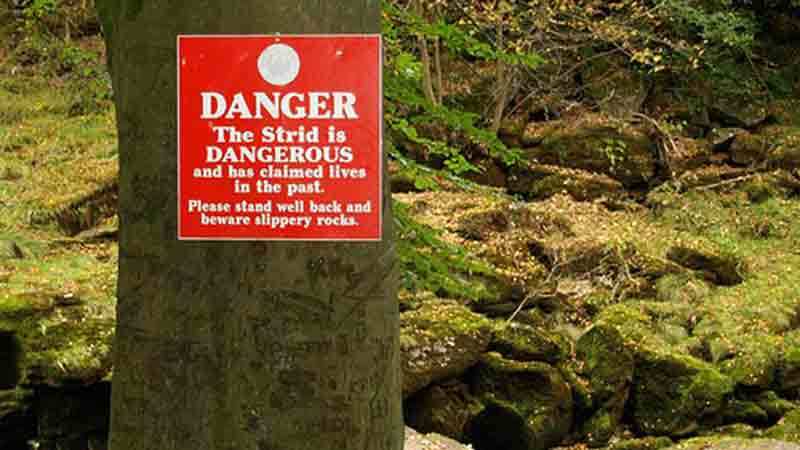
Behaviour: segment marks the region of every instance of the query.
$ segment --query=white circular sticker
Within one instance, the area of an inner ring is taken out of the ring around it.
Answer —
[[[273,85],[282,86],[289,84],[297,77],[300,67],[300,60],[296,51],[288,45],[279,43],[268,46],[260,55],[257,63],[260,74],[264,80]]]

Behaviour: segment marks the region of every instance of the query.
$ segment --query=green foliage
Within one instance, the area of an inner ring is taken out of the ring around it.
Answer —
[[[732,9],[732,1],[726,0],[705,3],[711,8],[696,7],[696,3],[685,0],[668,0],[663,4],[668,12],[667,17],[678,32],[689,36],[694,35],[700,38],[705,45],[731,49],[744,53],[749,53],[752,49],[757,26],[753,16],[745,12]]]
[[[494,45],[480,40],[474,36],[475,30],[467,27],[465,23],[455,24],[449,23],[441,17],[432,24],[421,17],[410,12],[399,8],[388,2],[384,2],[384,11],[396,26],[405,33],[412,34],[419,34],[434,38],[439,38],[444,45],[454,53],[482,60],[503,62],[507,64],[523,66],[534,69],[545,61],[540,55],[530,52],[510,52],[499,49]]]
[[[625,159],[627,155],[628,147],[626,142],[619,139],[605,138],[603,141],[603,151],[611,164],[612,168]]]
[[[408,213],[408,206],[399,202],[394,202],[394,213],[398,246],[397,254],[403,269],[402,278],[403,287],[410,291],[431,291],[441,296],[454,298],[477,299],[487,296],[487,287],[479,281],[481,276],[488,277],[494,276],[494,269],[471,255],[462,247],[447,243],[441,239],[439,231],[413,220]]]
[[[482,127],[480,115],[465,111],[458,103],[434,104],[427,99],[422,90],[422,64],[409,43],[413,43],[417,35],[438,38],[453,54],[486,60],[535,67],[543,61],[538,55],[515,52],[506,52],[476,38],[461,26],[448,23],[443,19],[430,23],[409,11],[401,9],[389,2],[384,2],[385,17],[383,31],[387,57],[384,72],[384,95],[388,101],[385,112],[385,118],[390,130],[403,141],[410,142],[426,149],[428,155],[442,157],[445,169],[457,175],[481,170],[464,155],[463,143],[486,150],[490,157],[499,159],[509,166],[515,164],[521,160],[519,149],[508,149],[498,138],[496,134]],[[433,123],[459,138],[453,138],[422,131]]]

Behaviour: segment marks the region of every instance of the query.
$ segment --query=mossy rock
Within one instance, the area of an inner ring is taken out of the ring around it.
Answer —
[[[740,132],[735,137],[729,149],[731,158],[734,163],[747,166],[755,164],[766,160],[769,149],[769,144],[763,136],[755,135],[745,132]]]
[[[404,450],[470,450],[470,448],[451,439],[436,433],[423,434],[419,433],[411,428],[405,427],[405,437]]]
[[[743,262],[731,255],[719,255],[696,249],[678,245],[670,248],[667,252],[666,258],[686,268],[699,271],[705,275],[708,280],[716,284],[727,286],[739,284],[744,280],[742,275],[743,269]]]
[[[636,354],[636,361],[631,416],[637,428],[644,434],[682,436],[696,432],[708,421],[714,421],[733,392],[734,382],[712,365],[688,355],[660,350],[644,350]]]
[[[446,382],[429,386],[404,401],[404,415],[406,424],[423,433],[437,433],[464,442],[466,438],[467,425],[484,407],[470,392],[468,386],[457,380],[451,380]]]
[[[608,450],[659,450],[673,445],[673,441],[667,437],[663,437],[648,436],[646,437],[620,440],[608,446]]]
[[[766,389],[773,383],[779,364],[783,341],[780,337],[761,333],[754,333],[740,338],[733,342],[736,351],[731,357],[720,362],[719,366],[722,372],[729,376],[738,386]]]
[[[470,438],[477,448],[485,448],[489,442],[504,443],[498,448],[534,450],[543,450],[559,444],[569,433],[573,419],[573,401],[570,387],[557,368],[541,362],[523,362],[508,360],[493,351],[484,355],[469,376],[472,391],[483,398],[487,407],[470,423]]]
[[[518,361],[543,361],[554,364],[564,360],[570,354],[570,342],[562,335],[524,324],[511,323],[500,329],[495,333],[490,346],[491,350],[498,352],[506,358]]]
[[[467,369],[476,363],[488,348],[491,337],[492,324],[489,320],[454,301],[441,301],[424,303],[420,308],[401,314],[401,346],[403,375],[403,395],[407,397],[433,382],[459,376]]]
[[[723,411],[723,421],[727,423],[742,423],[754,425],[763,425],[769,422],[769,416],[767,412],[756,403],[751,401],[733,400],[728,402],[727,406]]]
[[[711,364],[689,355],[693,339],[686,337],[682,340],[666,335],[665,330],[671,327],[684,327],[689,323],[695,309],[689,305],[658,302],[629,302],[607,308],[596,318],[595,327],[614,327],[622,336],[625,348],[632,352],[635,362],[633,383],[626,413],[640,432],[651,435],[683,436],[697,431],[707,425],[719,420],[719,414],[728,399],[733,394],[734,383]]]
[[[791,171],[800,168],[800,128],[794,127],[785,127],[776,126],[769,127],[762,131],[766,138],[772,145],[768,158],[768,163],[771,167],[784,169]]]
[[[588,389],[591,394],[593,406],[591,415],[581,428],[581,434],[590,446],[604,446],[617,430],[623,418],[624,408],[629,396],[629,389],[632,383],[634,371],[634,357],[625,345],[622,336],[614,327],[599,325],[591,328],[579,338],[576,348],[576,356],[580,373],[584,379],[588,380]]]
[[[729,150],[732,144],[738,135],[744,133],[749,133],[745,130],[740,128],[713,128],[708,134],[707,139],[713,151],[720,152],[724,152]]]
[[[704,280],[700,279],[689,273],[677,273],[673,274],[668,274],[658,279],[655,284],[656,298],[661,301],[670,302],[695,304],[704,301],[712,292],[712,287]]]
[[[654,144],[644,129],[627,124],[615,122],[601,115],[589,114],[576,121],[556,121],[544,123],[532,130],[526,130],[527,135],[540,136],[540,144],[536,147],[525,149],[525,155],[529,161],[575,169],[606,175],[620,182],[627,188],[643,186],[656,175],[656,163],[654,155]],[[536,141],[530,137],[528,141]]]
[[[600,199],[616,199],[624,197],[624,188],[616,181],[604,175],[575,170],[563,171],[559,173],[555,173],[533,183],[527,194],[528,200],[542,200],[564,192],[577,201],[592,201]]]
[[[800,450],[800,446],[790,442],[768,439],[745,439],[736,437],[714,436],[708,436],[704,437],[699,437],[687,440],[668,448],[668,450]]]
[[[798,409],[798,405],[790,401],[780,397],[775,391],[763,391],[751,396],[751,400],[764,410],[768,415],[770,421],[776,421],[783,417],[791,411]]]
[[[709,163],[712,155],[712,147],[706,140],[688,138],[679,136],[672,139],[672,145],[665,153],[665,163],[672,177],[676,177],[689,171],[697,169]]]
[[[509,193],[520,196],[530,201],[544,200],[558,194],[566,193],[577,201],[592,201],[600,199],[624,199],[627,195],[623,185],[618,181],[606,175],[578,169],[561,167],[553,165],[522,162],[513,167],[508,182]]]
[[[787,413],[776,425],[766,430],[763,434],[764,437],[793,442],[800,444],[800,409]]]
[[[96,311],[91,305],[79,304],[69,305],[59,304],[59,295],[52,293],[40,293],[23,300],[18,296],[15,300],[27,303],[23,309],[0,311],[0,326],[5,328],[10,340],[16,343],[16,367],[17,382],[24,385],[39,384],[54,386],[91,384],[109,376],[111,369],[111,346],[114,324],[113,320],[96,316]],[[12,376],[10,372],[4,375]]]
[[[779,368],[777,375],[777,385],[780,390],[787,391],[800,388],[800,330],[794,330],[787,333],[784,337],[784,345]]]
[[[627,398],[627,391],[633,379],[634,367],[634,358],[632,352],[626,347],[622,336],[618,330],[611,326],[601,324],[594,326],[581,336],[577,343],[576,350],[576,357],[579,362],[581,375],[589,380],[589,386],[595,402],[599,405],[603,404],[612,399],[621,399],[623,404]]]

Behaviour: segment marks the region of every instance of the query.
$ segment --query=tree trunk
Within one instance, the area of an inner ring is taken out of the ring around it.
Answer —
[[[398,338],[399,330],[390,197],[384,182],[384,241],[365,243],[256,242],[190,242],[177,240],[176,41],[177,34],[355,33],[380,31],[380,3],[376,0],[348,1],[270,0],[177,0],[169,2],[138,0],[98,0],[109,53],[118,121],[120,173],[120,229],[117,328],[115,347],[110,450],[401,450],[403,445]]]

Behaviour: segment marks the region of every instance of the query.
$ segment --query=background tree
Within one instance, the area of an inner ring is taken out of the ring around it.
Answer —
[[[376,243],[253,243],[183,242],[176,241],[176,38],[178,34],[330,33],[379,32],[380,4],[375,1],[316,2],[291,0],[226,2],[218,0],[161,2],[107,0],[98,4],[108,48],[119,130],[120,253],[110,448],[114,450],[354,449],[393,450],[402,448],[397,311],[390,197],[384,201],[384,241]]]

